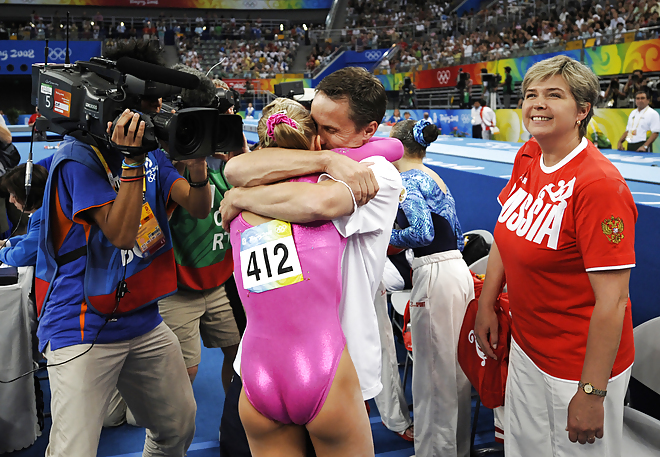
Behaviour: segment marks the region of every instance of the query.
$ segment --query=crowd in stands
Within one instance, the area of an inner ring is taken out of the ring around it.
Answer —
[[[256,40],[224,40],[208,46],[201,44],[194,45],[194,41],[181,38],[177,43],[181,62],[189,66],[205,72],[209,70],[217,63],[221,63],[212,70],[219,77],[258,78],[271,78],[280,73],[288,73],[296,53],[299,43],[293,38],[274,41]]]
[[[495,3],[491,7],[469,12],[460,17],[449,11],[449,4],[441,0],[433,2],[399,1],[372,2],[361,0],[350,0],[346,28],[342,32],[342,41],[351,49],[359,51],[367,49],[385,48],[397,43],[402,49],[395,58],[381,62],[381,70],[392,73],[406,71],[421,65],[437,67],[515,57],[533,52],[550,52],[564,48],[566,42],[594,38],[592,46],[624,42],[628,33],[633,32],[635,39],[655,39],[660,29],[660,4],[658,0],[620,1],[613,5],[588,2],[583,5],[572,2],[561,8],[543,2],[520,5],[510,2],[506,12],[502,3]]]
[[[264,21],[260,18],[239,20],[233,17],[228,18],[209,13],[189,18],[185,14],[177,19],[162,13],[158,16],[135,19],[131,21],[108,20],[99,12],[89,18],[85,12],[72,18],[68,26],[66,19],[56,12],[48,18],[42,18],[34,10],[28,23],[13,23],[8,27],[0,21],[0,39],[28,40],[33,39],[64,39],[68,27],[71,40],[105,40],[105,47],[114,47],[118,41],[129,39],[144,39],[159,40],[162,45],[176,45],[182,63],[205,72],[217,63],[223,61],[213,72],[219,77],[254,78],[272,78],[277,74],[289,72],[298,47],[305,38],[307,26],[300,24],[285,27],[280,21]]]

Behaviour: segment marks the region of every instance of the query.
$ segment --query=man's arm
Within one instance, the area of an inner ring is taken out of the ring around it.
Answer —
[[[659,134],[658,132],[652,132],[650,136],[646,141],[642,147],[638,148],[637,152],[644,152],[648,151],[648,149],[653,143],[657,138]]]
[[[623,150],[623,141],[627,139],[626,138],[628,134],[628,130],[626,130],[621,137],[618,142],[617,149],[622,150]]]
[[[114,202],[102,206],[89,209],[84,212],[84,216],[97,224],[105,236],[116,247],[122,249],[132,249],[135,244],[141,216],[143,196],[143,180],[127,182],[122,182]],[[112,141],[118,145],[131,146],[140,146],[145,128],[144,122],[139,120],[139,115],[126,110],[120,118],[112,134]],[[123,170],[122,178],[130,178],[144,174],[144,167],[127,170]],[[127,163],[138,163],[144,160],[144,156],[125,159]],[[128,134],[124,135],[125,127],[130,121]],[[108,128],[110,134],[110,122]]]
[[[228,182],[235,187],[251,187],[273,183],[295,177],[318,173],[327,173],[336,178],[347,183],[354,195],[358,204],[363,204],[370,200],[376,193],[378,189],[375,177],[367,165],[358,163],[351,159],[329,151],[308,151],[274,148],[268,148],[251,152],[234,158],[226,163],[225,174]]]
[[[228,232],[230,223],[243,209],[263,216],[295,223],[305,223],[320,220],[330,220],[343,216],[349,215],[354,211],[355,205],[352,194],[348,187],[342,183],[332,180],[327,180],[319,183],[289,182],[246,188],[234,188],[226,192],[221,203],[221,214],[223,226]]]
[[[171,193],[171,198],[189,212],[191,216],[201,219],[205,219],[209,214],[211,207],[211,190],[207,178],[207,167],[205,158],[200,158],[183,161],[189,172],[190,182],[194,183],[199,182],[207,181],[203,187],[191,187],[188,181],[179,178],[172,186]]]
[[[7,127],[3,124],[1,124],[0,127],[0,142],[8,145],[8,144],[12,143],[12,137],[11,133]]]

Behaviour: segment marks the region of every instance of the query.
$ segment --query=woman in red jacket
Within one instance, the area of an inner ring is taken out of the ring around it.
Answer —
[[[628,287],[630,270],[635,264],[634,233],[637,211],[629,189],[619,172],[584,136],[599,92],[598,79],[588,67],[566,56],[558,56],[535,64],[527,73],[523,82],[523,123],[533,136],[518,152],[510,181],[498,197],[502,207],[495,230],[495,240],[490,255],[475,327],[479,345],[491,358],[497,343],[497,320],[492,306],[504,275],[507,281],[512,319],[512,338],[505,404],[505,452],[508,457],[527,457],[532,455],[621,457],[623,402],[634,357],[634,348]]]

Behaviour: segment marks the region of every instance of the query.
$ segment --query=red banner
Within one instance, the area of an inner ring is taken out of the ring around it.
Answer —
[[[469,64],[422,71],[415,73],[415,86],[419,89],[423,89],[449,87],[455,87],[457,84],[457,79],[460,68],[466,73],[469,73],[474,85],[481,85],[481,68],[487,68],[485,61],[481,63]]]
[[[223,79],[224,82],[231,88],[237,91],[243,95],[246,91],[246,79]],[[251,80],[253,86],[253,90],[259,90],[261,87],[261,80]]]
[[[455,87],[457,82],[458,68],[460,67],[448,67],[446,68],[434,69],[421,71],[416,73],[415,84],[416,88],[420,89],[424,89],[446,87]]]

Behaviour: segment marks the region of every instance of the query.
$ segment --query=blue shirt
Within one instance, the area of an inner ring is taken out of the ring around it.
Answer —
[[[417,257],[450,250],[463,250],[464,242],[461,227],[456,213],[455,202],[447,187],[446,194],[431,176],[418,169],[412,169],[401,173],[402,182],[405,189],[405,196],[399,205],[397,220],[402,229],[392,231],[390,244],[399,247],[413,248]]]
[[[62,266],[53,282],[50,295],[43,307],[38,330],[39,349],[42,353],[49,341],[51,351],[76,344],[91,344],[98,334],[97,343],[102,344],[132,339],[153,330],[162,321],[156,303],[108,322],[102,332],[98,332],[106,319],[87,308],[84,298],[84,282],[86,263],[86,255]],[[52,196],[50,209],[53,234],[53,242],[58,253],[67,253],[86,243],[85,227],[94,223],[86,218],[85,211],[111,203],[116,199],[116,193],[108,181],[78,162],[66,160],[50,177],[57,192]],[[145,171],[148,185],[157,185],[162,197],[162,207],[152,208],[154,213],[166,210],[172,186],[181,176],[161,151],[155,151],[156,163],[148,162]],[[118,153],[112,156],[104,156],[114,176],[120,175],[122,156]],[[158,166],[160,179],[149,181],[149,176],[155,176],[154,169]],[[73,147],[82,147],[74,142]]]
[[[39,232],[41,224],[41,215],[42,211],[40,207],[29,217],[27,229],[27,234],[16,236],[9,239],[10,246],[0,250],[0,262],[16,267],[25,266],[33,266],[36,264],[39,236]]]

